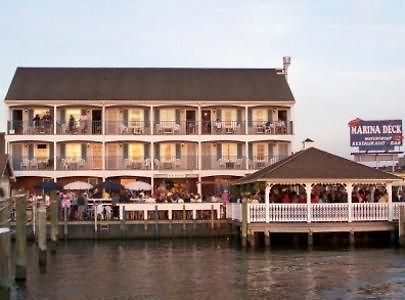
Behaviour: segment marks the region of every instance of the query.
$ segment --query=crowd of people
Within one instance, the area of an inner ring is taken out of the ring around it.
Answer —
[[[52,116],[49,111],[46,111],[41,117],[40,114],[36,114],[32,120],[34,127],[34,128],[36,132],[45,131],[50,131],[53,125],[53,120]]]

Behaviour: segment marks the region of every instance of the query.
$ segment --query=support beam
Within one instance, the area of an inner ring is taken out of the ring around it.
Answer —
[[[311,223],[311,218],[312,220],[311,213],[311,197],[312,187],[309,183],[305,185],[306,196],[307,204],[307,222],[310,223]]]
[[[264,234],[265,247],[268,248],[270,248],[271,244],[271,238],[270,231],[265,231]]]
[[[349,242],[350,246],[354,246],[355,244],[355,232],[353,231],[352,230],[349,234]]]
[[[265,190],[265,222],[268,223],[269,223],[270,219],[270,206],[269,201],[271,186],[270,184],[267,184]]]
[[[312,248],[313,246],[313,233],[314,232],[310,231],[309,230],[307,238],[308,248]]]
[[[388,221],[390,221],[390,223],[393,219],[393,212],[392,195],[392,183],[387,183],[386,186],[386,188],[388,196]]]
[[[348,222],[352,222],[353,215],[352,210],[352,200],[353,184],[351,183],[347,183],[346,186],[347,197],[348,203]]]
[[[27,201],[27,195],[21,188],[14,197],[14,201],[16,205],[16,231],[15,235],[16,243],[16,256],[15,261],[16,265],[15,276],[16,280],[26,281],[27,256],[27,215],[26,211]]]
[[[56,191],[51,191],[50,196],[50,210],[51,230],[51,239],[50,248],[52,253],[56,253],[56,250],[59,232],[58,223],[58,212],[57,214],[58,208],[58,201]]]
[[[46,208],[44,205],[40,205],[42,206],[38,209],[38,251],[39,265],[44,266],[47,264],[47,256],[46,235]]]
[[[242,214],[241,233],[241,239],[242,247],[247,247],[247,199],[248,198],[244,197],[242,199]]]
[[[250,247],[255,247],[255,232],[249,232],[247,237],[248,241]]]

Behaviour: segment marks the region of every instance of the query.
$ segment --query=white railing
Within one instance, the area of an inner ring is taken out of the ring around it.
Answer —
[[[307,222],[307,213],[308,215],[307,205],[303,204],[270,204],[269,211],[269,217],[270,222]]]
[[[311,221],[316,222],[345,221],[349,221],[349,205],[346,203],[327,203],[323,204],[311,204]]]
[[[247,222],[249,223],[260,222],[265,222],[266,220],[265,215],[266,217],[266,213],[265,204],[248,204],[248,218]]]
[[[352,206],[352,221],[375,221],[388,220],[388,203],[353,203]]]
[[[221,203],[136,203],[138,204],[130,203],[119,203],[119,216],[120,220],[123,220],[123,216],[125,212],[143,212],[144,220],[148,220],[148,211],[167,211],[169,220],[172,220],[173,211],[181,211],[183,210],[188,211],[192,211],[192,216],[193,220],[197,218],[197,211],[202,211],[215,210],[218,219],[222,218],[221,213]]]
[[[269,214],[268,218],[269,222],[343,222],[386,221],[390,220],[390,212],[389,203],[353,203],[350,205],[347,203],[338,203],[310,204],[309,209],[307,204],[277,204],[271,203],[269,206]],[[266,205],[262,203],[258,204],[248,204],[248,223],[262,222],[266,222]],[[233,203],[226,206],[226,218],[236,220],[242,220],[242,204],[237,204]],[[405,202],[394,202],[392,205],[392,220],[398,220],[400,207],[405,206]]]
[[[242,219],[242,205],[237,203],[227,203],[226,206],[226,218],[229,219],[233,220],[237,220],[241,221]]]

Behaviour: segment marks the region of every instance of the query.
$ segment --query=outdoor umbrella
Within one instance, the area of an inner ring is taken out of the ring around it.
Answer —
[[[111,181],[107,181],[100,183],[95,186],[95,188],[100,189],[105,189],[107,191],[118,191],[124,189],[124,188],[121,184]]]
[[[61,188],[61,186],[56,183],[52,181],[44,181],[46,182],[41,182],[35,185],[35,188],[40,189],[45,191],[49,191],[60,190]]]
[[[129,183],[124,187],[130,190],[137,191],[149,191],[153,188],[152,187],[149,183],[141,181],[134,181]]]
[[[93,188],[94,187],[90,184],[86,182],[79,181],[75,181],[68,184],[63,187],[66,190],[88,190]]]

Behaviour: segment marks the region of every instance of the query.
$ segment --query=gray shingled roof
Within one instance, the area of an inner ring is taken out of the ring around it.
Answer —
[[[9,155],[7,154],[0,154],[0,177],[2,177],[5,175],[6,175],[12,179],[14,178],[14,172],[11,164],[9,159]]]
[[[241,184],[274,179],[341,179],[364,180],[375,179],[384,180],[388,179],[393,180],[401,180],[401,178],[385,172],[372,168],[312,147],[305,150],[300,151],[276,163],[244,177],[236,181],[235,184]]]
[[[284,75],[278,75],[276,69],[231,69],[165,68],[17,68],[16,72],[6,96],[6,100],[53,100],[57,99],[66,100],[226,100],[232,101],[239,100],[268,101],[284,100],[289,101],[295,101]]]

